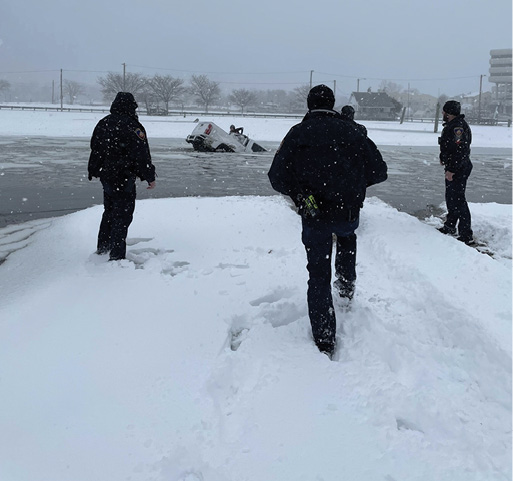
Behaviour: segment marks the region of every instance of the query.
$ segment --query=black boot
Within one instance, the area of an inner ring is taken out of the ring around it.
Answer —
[[[335,341],[331,342],[327,341],[316,341],[316,345],[321,353],[326,354],[331,360],[335,350]]]
[[[436,229],[443,234],[450,235],[455,235],[456,233],[456,228],[446,226],[445,224],[443,227]]]

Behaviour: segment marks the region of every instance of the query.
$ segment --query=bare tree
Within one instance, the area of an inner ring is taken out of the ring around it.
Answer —
[[[382,80],[378,88],[378,90],[386,93],[392,97],[397,98],[399,93],[400,94],[403,90],[403,86],[394,82],[385,80]]]
[[[138,94],[142,93],[147,86],[149,82],[148,78],[138,73],[127,73],[123,79],[123,75],[111,72],[109,72],[106,77],[99,77],[96,82],[101,86],[101,90],[105,99],[113,100],[116,94],[121,91],[131,92],[136,98]]]
[[[252,92],[246,89],[237,89],[232,91],[231,95],[229,95],[229,100],[237,105],[241,108],[243,114],[244,112],[244,108],[249,105],[253,105],[256,101],[257,98],[254,92]]]
[[[148,83],[137,95],[137,99],[139,103],[144,103],[146,110],[147,113],[150,114],[152,109],[152,105],[155,101],[155,95],[150,85],[149,80]]]
[[[403,106],[401,102],[395,98],[391,96],[391,102],[393,103],[394,107],[392,110],[395,114],[396,115],[400,115],[401,109],[402,111]]]
[[[192,75],[189,90],[192,95],[196,96],[199,104],[205,106],[205,110],[208,114],[208,108],[213,102],[219,98],[221,92],[220,90],[219,83],[214,81],[209,80],[206,75]]]
[[[441,94],[438,98],[438,104],[439,104],[441,108],[449,98],[446,94]]]
[[[163,76],[156,74],[149,82],[150,87],[157,99],[163,101],[165,105],[166,113],[169,109],[169,102],[178,98],[186,90],[183,86],[184,81],[181,79],[173,77],[169,75]]]
[[[298,101],[306,105],[308,96],[310,89],[309,85],[301,85],[301,86],[294,88],[294,93]]]
[[[70,105],[73,105],[76,97],[81,94],[85,93],[85,89],[83,85],[78,82],[70,80],[65,80],[64,82],[63,89],[64,93],[68,96]]]
[[[0,92],[4,92],[4,96],[5,95],[5,91],[6,93],[10,88],[11,87],[10,83],[6,80],[0,79]]]

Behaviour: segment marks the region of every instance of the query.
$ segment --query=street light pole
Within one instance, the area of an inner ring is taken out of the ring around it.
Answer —
[[[60,69],[60,106],[61,112],[63,109],[63,71],[64,70]]]
[[[478,124],[482,123],[481,122],[481,105],[482,87],[482,80],[485,75],[481,74],[483,75],[480,75],[480,85],[479,94],[478,113]]]
[[[315,71],[311,70],[310,73],[310,89],[312,89],[312,82],[313,72]]]

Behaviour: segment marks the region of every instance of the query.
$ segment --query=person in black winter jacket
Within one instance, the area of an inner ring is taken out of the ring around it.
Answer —
[[[461,112],[460,103],[454,100],[449,100],[444,104],[443,111],[444,128],[439,139],[440,151],[440,163],[445,167],[445,196],[448,213],[444,226],[439,229],[441,233],[454,235],[458,227],[459,240],[468,244],[473,244],[473,233],[471,227],[471,216],[465,194],[467,181],[473,168],[470,156],[472,137],[471,129],[465,120],[465,116]]]
[[[341,110],[341,117],[345,120],[349,122],[353,127],[363,133],[367,138],[367,142],[369,147],[372,151],[372,155],[377,158],[381,158],[381,154],[375,144],[371,139],[367,137],[367,129],[364,125],[358,123],[354,120],[355,112],[354,108],[350,105],[344,105]]]
[[[153,189],[156,184],[155,168],[152,163],[145,129],[139,121],[136,112],[138,106],[132,94],[128,92],[118,92],[110,108],[110,114],[99,121],[94,130],[91,140],[91,152],[88,165],[89,181],[94,177],[99,177],[104,190],[104,211],[99,230],[97,248],[97,254],[110,254],[110,260],[124,259],[126,254],[126,239],[129,226],[131,224],[135,207],[137,177],[148,183],[148,189]]]
[[[335,349],[336,337],[336,325],[331,288],[331,261],[333,245],[333,233],[336,237],[335,272],[335,286],[340,296],[350,300],[353,296],[356,278],[356,236],[355,231],[359,224],[359,213],[364,201],[367,187],[387,179],[387,167],[378,150],[372,149],[365,134],[333,110],[335,100],[333,91],[325,85],[318,85],[310,90],[307,101],[309,111],[300,123],[292,127],[283,140],[275,155],[268,174],[272,187],[279,192],[290,197],[297,206],[302,217],[302,240],[306,250],[309,275],[307,298],[313,337],[319,350],[331,356]]]
[[[356,128],[358,129],[367,136],[367,130],[365,126],[356,122],[354,119],[355,113],[355,109],[350,105],[346,105],[342,107],[341,111],[341,115],[343,119],[348,121],[350,123]]]

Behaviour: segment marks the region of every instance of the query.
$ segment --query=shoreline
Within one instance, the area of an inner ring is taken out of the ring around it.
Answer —
[[[30,137],[49,137],[90,138],[93,130],[99,120],[107,115],[104,113],[76,112],[20,111],[0,110],[0,131],[3,137],[15,136]],[[298,123],[300,119],[241,117],[220,117],[213,115],[192,116],[186,122],[183,118],[171,117],[158,117],[140,116],[140,120],[146,129],[150,143],[152,138],[185,139],[192,131],[197,120],[212,122],[225,129],[232,123],[242,124],[245,133],[252,139],[262,142],[280,142],[292,126]],[[395,145],[403,147],[437,146],[442,127],[440,122],[438,132],[433,132],[434,127],[433,123],[424,123],[369,121],[362,121],[368,130],[369,136],[377,145]],[[512,149],[513,142],[512,128],[505,126],[472,125],[473,139],[472,147],[499,148]]]

